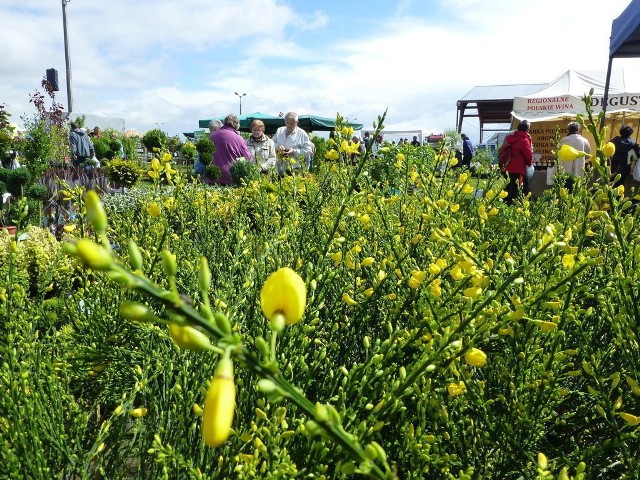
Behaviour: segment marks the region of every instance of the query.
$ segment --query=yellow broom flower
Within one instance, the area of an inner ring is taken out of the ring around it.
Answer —
[[[306,286],[304,282],[297,272],[287,267],[282,267],[268,277],[263,286],[260,293],[260,299],[262,311],[267,319],[271,320],[275,315],[279,314],[283,316],[286,324],[296,324],[302,317],[306,304]]]
[[[476,348],[472,348],[464,353],[465,360],[469,365],[480,368],[485,366],[487,361],[487,355],[481,350]]]

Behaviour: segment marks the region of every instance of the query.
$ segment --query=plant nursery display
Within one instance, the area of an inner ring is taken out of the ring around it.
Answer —
[[[632,479],[640,477],[640,268],[640,232],[635,188],[609,186],[607,133],[589,113],[579,120],[597,143],[590,173],[576,179],[570,192],[558,181],[537,200],[522,195],[510,206],[504,203],[506,181],[497,167],[484,169],[481,176],[456,167],[453,146],[445,142],[438,147],[384,144],[376,151],[359,152],[341,118],[312,173],[297,168],[280,178],[252,174],[250,165],[238,164],[238,187],[211,186],[179,174],[161,143],[128,193],[109,193],[76,185],[61,191],[73,208],[59,241],[46,229],[28,226],[25,239],[0,233],[0,444],[0,478],[216,479],[337,478],[414,479]],[[384,115],[373,124],[374,139],[383,129]]]

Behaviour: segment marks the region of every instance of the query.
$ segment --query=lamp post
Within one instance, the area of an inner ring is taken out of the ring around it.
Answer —
[[[68,105],[68,112],[70,115],[73,110],[73,103],[71,87],[71,71],[67,27],[66,7],[70,0],[62,0],[63,25],[64,41],[65,54],[66,72],[67,99]]]
[[[239,98],[239,114],[242,115],[242,97],[246,96],[248,94],[244,93],[240,94],[237,92],[235,92],[235,96],[236,94]]]

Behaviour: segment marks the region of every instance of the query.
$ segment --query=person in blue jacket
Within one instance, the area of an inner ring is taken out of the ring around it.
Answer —
[[[471,165],[471,160],[474,154],[474,148],[471,141],[468,136],[463,133],[461,135],[463,142],[462,161],[460,167],[465,167],[470,169]]]

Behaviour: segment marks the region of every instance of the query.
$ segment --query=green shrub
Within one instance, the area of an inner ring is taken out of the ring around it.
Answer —
[[[26,130],[25,140],[22,146],[22,152],[25,158],[25,165],[35,179],[39,178],[49,166],[54,142],[54,138],[53,134],[47,126],[44,121],[35,119],[26,121]]]
[[[155,148],[159,150],[163,149],[167,142],[167,134],[163,131],[159,129],[154,129],[145,133],[142,139],[142,143],[148,151],[152,152]]]
[[[136,184],[140,177],[140,170],[136,164],[130,160],[114,159],[109,162],[104,168],[108,179],[118,187],[129,188]]]
[[[221,170],[218,166],[210,164],[206,166],[205,171],[205,175],[207,179],[214,181],[218,180],[221,174]]]
[[[26,189],[24,193],[27,197],[31,199],[43,201],[47,199],[48,190],[46,186],[42,184],[32,184]]]
[[[230,172],[233,182],[237,184],[247,183],[254,179],[258,178],[259,174],[258,168],[255,163],[251,162],[244,158],[240,157],[232,164],[230,168]]]
[[[183,159],[189,163],[192,163],[195,159],[197,151],[197,148],[193,142],[187,141],[181,147],[180,151]]]
[[[5,182],[4,181],[0,181],[0,195],[4,194],[7,191]]]
[[[31,180],[31,175],[29,171],[26,167],[21,167],[17,169],[5,169],[0,167],[0,181],[3,181],[6,185],[6,190],[14,196],[17,197],[21,196],[25,187]]]
[[[208,136],[203,136],[195,143],[195,147],[198,153],[200,158],[200,162],[205,166],[210,164],[212,156],[215,152],[215,146]]]
[[[96,157],[101,160],[104,159],[112,159],[114,158],[111,151],[108,139],[102,137],[98,138],[92,138],[93,143]]]

